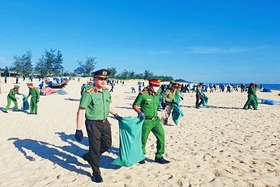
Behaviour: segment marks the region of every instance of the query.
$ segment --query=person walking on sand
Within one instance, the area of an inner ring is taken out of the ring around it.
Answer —
[[[257,99],[256,91],[257,87],[257,84],[253,83],[250,83],[247,93],[248,93],[248,98],[243,108],[243,109],[247,110],[250,106],[253,106],[254,110],[257,110],[258,106]]]
[[[153,80],[149,80],[149,84],[148,87],[144,88],[142,92],[139,93],[137,97],[133,103],[132,107],[137,113],[139,118],[144,118],[145,119],[142,127],[142,149],[144,154],[146,153],[146,149],[145,149],[148,137],[151,131],[154,134],[157,140],[157,151],[155,157],[155,162],[156,162],[160,164],[166,164],[171,162],[165,159],[164,159],[163,155],[165,152],[165,135],[163,127],[159,117],[158,114],[159,96],[158,91],[160,87],[160,82],[159,80],[151,79]],[[143,160],[138,163],[143,164],[144,164],[146,160]]]
[[[167,89],[163,94],[162,101],[163,102],[165,107],[164,112],[164,117],[162,118],[163,122],[164,125],[168,125],[168,119],[171,113],[173,106],[174,101],[175,103],[176,95],[179,95],[178,85],[179,84],[174,82],[171,84],[171,88]]]
[[[8,110],[11,104],[11,100],[13,102],[15,106],[14,107],[14,111],[18,111],[18,103],[16,97],[16,95],[21,95],[23,94],[19,93],[19,90],[20,86],[19,85],[15,85],[14,88],[10,89],[9,94],[7,96],[7,104],[3,112],[8,113]]]
[[[87,161],[91,165],[93,173],[91,178],[93,182],[99,183],[103,182],[99,166],[100,155],[102,154],[110,148],[112,144],[111,129],[111,125],[107,119],[110,112],[117,120],[121,121],[123,119],[110,107],[111,99],[111,94],[106,87],[106,82],[110,73],[107,69],[102,69],[94,72],[94,79],[95,86],[89,89],[82,95],[77,113],[76,120],[76,128],[75,139],[80,142],[83,138],[82,125],[82,121],[84,114],[86,119],[85,123],[88,136],[89,144],[89,152],[83,155],[82,158]]]
[[[203,103],[204,101],[204,96],[202,92],[202,85],[204,84],[200,83],[197,85],[196,92],[196,101],[195,106],[198,110]]]
[[[38,104],[40,97],[40,93],[39,89],[33,86],[33,83],[27,83],[28,89],[29,87],[29,92],[27,96],[27,100],[31,95],[30,104],[30,113],[28,114],[33,114],[37,115],[38,109]]]

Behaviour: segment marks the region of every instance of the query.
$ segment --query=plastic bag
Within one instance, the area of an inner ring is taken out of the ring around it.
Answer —
[[[24,105],[20,108],[23,110],[29,110],[29,103],[27,99],[26,95],[23,95],[23,100],[22,98],[23,104]]]
[[[172,114],[172,118],[173,122],[177,125],[179,124],[179,119],[183,117],[184,115],[183,111],[182,110],[178,104],[176,103],[174,103],[173,106]]]
[[[118,159],[114,160],[112,164],[129,167],[145,159],[145,157],[142,150],[142,139],[141,141],[142,133],[142,127],[144,120],[144,119],[140,120],[138,117],[134,117],[130,116],[128,117],[123,117],[121,122],[120,120],[119,123],[119,133],[120,141],[119,154]]]
[[[175,98],[175,102],[179,104],[178,105],[180,104],[184,97],[184,94],[183,96],[180,92]]]
[[[266,99],[261,99],[261,104],[275,105],[279,103],[279,101]]]
[[[202,104],[203,106],[207,106],[208,102],[208,98],[203,92],[203,97],[204,99]]]

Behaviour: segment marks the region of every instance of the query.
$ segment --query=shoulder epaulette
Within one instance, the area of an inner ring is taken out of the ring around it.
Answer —
[[[90,88],[85,92],[89,93],[93,91],[94,89],[95,88]],[[95,90],[95,92],[96,92],[96,91]]]
[[[147,90],[144,90],[140,92],[140,94],[144,94],[147,93]]]

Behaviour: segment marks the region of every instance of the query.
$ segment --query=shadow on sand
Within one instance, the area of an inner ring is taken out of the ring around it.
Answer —
[[[80,168],[81,167],[90,167],[87,162],[83,163],[79,162],[76,156],[83,156],[76,154],[82,152],[86,153],[87,151],[74,143],[74,134],[68,135],[63,132],[58,132],[54,134],[58,134],[62,141],[66,142],[70,145],[64,146],[59,146],[49,143],[42,141],[32,139],[28,139],[10,138],[8,140],[13,142],[14,146],[24,155],[27,160],[32,161],[36,161],[36,159],[27,153],[25,150],[31,151],[35,154],[44,159],[46,159],[52,162],[54,166],[57,165],[67,170],[83,175],[87,176],[91,176],[90,173]],[[115,170],[121,168],[112,164],[111,164],[114,160],[112,157],[100,155],[100,167],[102,168],[111,169]],[[118,154],[119,149],[113,147],[107,151],[110,153]],[[88,146],[88,139],[84,137],[84,141],[80,142]]]

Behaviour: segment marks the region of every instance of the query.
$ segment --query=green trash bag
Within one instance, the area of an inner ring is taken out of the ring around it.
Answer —
[[[183,117],[184,115],[183,111],[182,110],[178,104],[178,103],[175,102],[173,105],[172,115],[172,119],[175,124],[178,125],[179,123],[179,119]]]
[[[123,117],[121,122],[120,120],[119,123],[119,132],[120,142],[118,159],[114,160],[112,164],[116,165],[129,167],[139,162],[144,159],[145,159],[145,157],[142,150],[142,143],[141,139],[142,135],[142,126],[144,122],[144,119],[140,120],[138,117],[134,117],[130,116],[128,117]]]
[[[202,104],[203,106],[207,106],[208,102],[208,98],[203,92],[204,102]]]
[[[176,94],[175,101],[176,103],[180,104],[184,97],[184,95],[180,93],[177,95]]]

